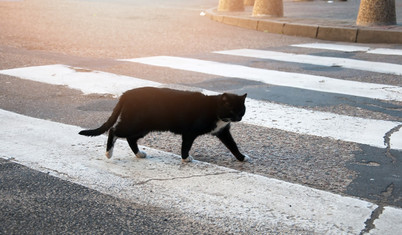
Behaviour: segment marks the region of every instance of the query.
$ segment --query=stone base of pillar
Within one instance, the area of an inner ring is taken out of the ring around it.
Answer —
[[[255,16],[265,16],[267,15],[277,17],[282,17],[283,15],[283,0],[255,0],[255,2],[252,15]]]
[[[244,5],[243,1],[245,0],[219,0],[218,11],[244,11]]]
[[[396,24],[396,19],[395,0],[361,0],[360,6],[357,19],[356,24],[361,26],[384,25],[391,25]]]
[[[244,6],[254,6],[254,4],[255,0],[244,0]]]

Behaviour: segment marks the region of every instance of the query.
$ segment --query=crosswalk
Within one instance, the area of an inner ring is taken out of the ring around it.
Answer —
[[[109,162],[102,158],[104,149],[96,140],[78,136],[79,127],[26,117],[0,109],[0,128],[5,131],[0,144],[4,156],[11,156],[36,170],[52,169],[55,173],[72,181],[105,193],[113,192],[123,198],[149,203],[149,199],[140,190],[164,192],[161,196],[151,194],[161,202],[154,205],[164,207],[169,206],[187,213],[195,211],[213,216],[218,212],[226,218],[246,220],[250,218],[264,225],[267,219],[275,222],[266,226],[296,225],[300,228],[321,233],[348,233],[357,234],[364,230],[366,220],[372,220],[375,226],[373,233],[400,231],[402,211],[397,208],[382,206],[363,200],[343,196],[265,177],[207,164],[196,162],[191,171],[184,171],[180,168],[170,167],[180,160],[179,156],[144,147],[153,156],[165,156],[150,159],[146,162],[128,157],[128,146],[116,148],[120,157],[114,162]],[[275,86],[301,89],[305,91],[364,98],[368,101],[390,102],[399,107],[402,101],[402,82],[395,85],[349,80],[335,76],[331,77],[297,72],[253,67],[249,65],[229,63],[215,60],[217,56],[271,61],[308,64],[326,67],[333,66],[347,70],[357,70],[377,74],[385,74],[402,79],[401,64],[388,63],[295,54],[266,50],[240,49],[223,51],[207,52],[211,59],[201,59],[193,57],[160,56],[115,60],[124,63],[132,63],[210,75],[214,79],[239,79]],[[250,95],[246,102],[247,111],[241,123],[264,128],[349,142],[402,152],[402,122],[400,116],[385,120],[326,111],[322,111],[259,99]],[[109,94],[117,97],[129,89],[147,86],[196,90],[208,95],[217,94],[217,90],[207,90],[196,84],[165,84],[144,79],[62,64],[44,65],[0,70],[0,74],[53,85],[63,85],[80,91],[84,94]],[[340,44],[300,44],[288,46],[318,50],[333,50],[342,53],[361,53],[400,56],[399,51],[386,48],[374,48]],[[216,183],[215,175],[219,175],[219,182],[224,182],[225,188]],[[19,142],[13,141],[23,130],[24,134]],[[82,159],[82,148],[87,150],[88,158]],[[392,220],[395,226],[390,230],[388,220]],[[25,149],[20,148],[20,143],[29,143]],[[204,188],[201,179],[210,186]],[[382,213],[377,219],[375,217],[380,209]],[[239,199],[243,202],[235,207]],[[249,188],[256,184],[258,188]],[[304,213],[308,210],[315,213]]]
[[[241,231],[249,231],[254,234],[264,234],[274,228],[280,231],[287,231],[289,227],[320,234],[335,234],[344,233],[357,234],[364,229],[364,223],[379,206],[373,203],[355,198],[343,196],[297,184],[290,183],[253,174],[246,173],[202,162],[195,161],[189,166],[179,166],[180,156],[148,148],[144,148],[152,158],[140,159],[133,158],[128,145],[119,145],[113,158],[107,161],[103,156],[104,147],[97,144],[100,138],[106,142],[106,135],[93,139],[78,135],[79,127],[29,117],[2,110],[0,110],[0,125],[4,133],[0,138],[1,156],[11,156],[19,162],[33,169],[45,172],[96,190],[102,193],[139,203],[177,211],[196,217],[230,221],[231,224],[236,224],[234,233]],[[390,217],[396,216],[398,225],[402,210],[385,206],[383,216]],[[380,220],[377,227],[378,231],[387,231],[388,222]],[[391,231],[400,231],[401,226],[395,225]]]
[[[248,98],[246,103],[247,111],[244,119],[245,123],[269,128],[273,128],[296,133],[330,138],[382,148],[389,147],[393,149],[402,150],[402,131],[400,127],[402,123],[398,121],[388,121],[355,117],[333,113],[317,111]],[[129,59],[120,59],[119,61],[130,62],[215,75],[223,77],[236,78],[261,82],[272,85],[297,88],[309,90],[391,101],[402,101],[402,87],[393,85],[369,83],[298,73],[271,70],[199,59],[167,56],[150,57]],[[25,79],[57,85],[66,85],[71,88],[80,90],[85,94],[96,93],[120,96],[126,89],[147,86],[160,87],[170,85],[132,77],[91,70],[64,65],[56,64],[57,65],[38,66],[1,70],[0,73]],[[291,62],[319,64],[325,66],[330,66],[332,62],[326,64],[324,59],[305,55],[297,55],[259,50],[242,49],[236,50],[212,52],[218,54],[253,57]],[[402,65],[383,63],[377,66],[370,64],[375,62],[360,61],[356,63],[348,60],[349,65],[344,68],[364,69],[375,73],[379,67],[382,72],[398,75],[402,70]],[[392,130],[390,143],[386,146],[383,138]],[[214,94],[216,92],[199,89],[206,94]],[[327,61],[340,60],[337,58],[327,58]],[[358,48],[347,48],[348,50],[359,51]],[[327,44],[320,47],[330,49]],[[368,63],[364,68],[358,65]],[[313,47],[308,44],[304,47]],[[300,47],[304,45],[296,45]]]
[[[376,99],[395,101],[402,101],[402,87],[398,86],[353,81],[320,76],[271,70],[190,58],[166,56],[157,56],[144,58],[124,59],[123,61],[138,63],[149,65],[215,75],[225,77],[238,78],[261,82],[272,85],[298,88],[316,91]],[[248,100],[248,115],[246,115],[245,122],[256,125],[299,133],[324,137],[329,137],[345,141],[349,141],[377,147],[384,147],[384,138],[390,127],[399,129],[402,123],[352,117],[330,113],[319,112],[265,102]],[[402,65],[385,63],[362,61],[347,59],[313,57],[315,56],[289,54],[259,50],[242,49],[236,50],[213,52],[218,54],[253,57],[290,62],[306,63],[325,66],[332,66],[336,64],[341,67],[396,75],[400,76],[402,69]],[[401,130],[393,133],[392,149],[402,149],[402,140]],[[258,117],[249,118],[250,113],[256,113]]]
[[[262,101],[251,99],[247,99],[246,103],[247,111],[245,116],[243,122],[254,125],[270,128],[274,128],[297,133],[331,138],[359,143],[377,147],[384,147],[384,138],[385,133],[399,125],[399,122],[387,121],[346,116],[332,113],[315,111]],[[45,83],[57,85],[66,85],[71,88],[80,90],[85,94],[95,93],[102,94],[111,94],[115,96],[121,95],[128,87],[133,88],[145,86],[162,87],[164,84],[131,77],[113,74],[97,71],[85,71],[81,68],[76,68],[65,65],[48,65],[5,70],[1,71],[1,73],[22,78]],[[391,141],[391,147],[394,149],[402,149],[402,144],[398,141]],[[211,95],[216,93],[208,90],[201,90],[203,93]],[[399,131],[393,135],[398,135]]]

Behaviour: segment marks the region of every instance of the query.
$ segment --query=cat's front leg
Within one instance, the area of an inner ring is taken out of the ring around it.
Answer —
[[[236,158],[238,160],[243,162],[244,161],[249,161],[250,158],[247,156],[242,154],[239,150],[236,143],[233,138],[229,130],[229,126],[222,130],[216,135],[221,141],[231,152]]]
[[[196,137],[192,136],[194,135],[183,134],[182,137],[182,148],[181,150],[182,162],[190,162],[194,159],[190,156],[189,157],[189,152]]]

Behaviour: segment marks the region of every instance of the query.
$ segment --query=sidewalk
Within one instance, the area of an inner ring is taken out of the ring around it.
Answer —
[[[337,1],[324,1],[320,0],[295,2],[290,0],[284,0],[284,17],[252,17],[253,6],[246,7],[244,12],[217,12],[216,8],[210,9],[206,11],[206,15],[213,20],[226,24],[265,32],[305,37],[315,38],[325,40],[364,43],[402,43],[402,0],[396,0],[396,5],[397,25],[383,26],[372,26],[370,27],[356,26],[356,21],[360,2],[359,0]]]

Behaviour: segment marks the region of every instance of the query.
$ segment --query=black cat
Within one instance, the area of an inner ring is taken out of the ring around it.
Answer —
[[[181,91],[164,88],[158,88],[146,87],[127,91],[121,97],[112,114],[109,118],[101,127],[91,130],[84,130],[78,133],[87,136],[97,136],[109,130],[106,152],[108,158],[112,157],[113,146],[117,138],[126,138],[132,150],[138,158],[142,158],[147,157],[145,153],[139,151],[136,141],[152,131],[170,131],[174,133],[182,135],[182,146],[181,153],[183,162],[191,162],[193,157],[189,156],[189,152],[194,141],[198,136],[209,133],[218,137],[239,161],[246,161],[248,157],[240,153],[236,144],[230,132],[230,122],[236,122],[240,121],[245,113],[245,99],[247,94],[241,96],[225,93],[221,95],[211,96],[207,96],[198,92]]]

